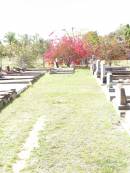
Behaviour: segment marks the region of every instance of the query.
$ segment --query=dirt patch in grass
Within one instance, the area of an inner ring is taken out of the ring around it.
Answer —
[[[17,159],[17,154],[22,150],[23,144],[28,136],[30,131],[35,123],[39,117],[44,116],[46,117],[46,104],[44,101],[44,97],[40,97],[44,94],[45,91],[41,89],[44,84],[44,77],[43,77],[36,83],[25,92],[18,98],[10,104],[4,109],[0,112],[0,173],[12,173],[12,165]]]

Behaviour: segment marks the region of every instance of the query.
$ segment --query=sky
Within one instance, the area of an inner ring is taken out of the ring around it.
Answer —
[[[64,34],[65,32],[69,32],[73,29],[76,32],[86,32],[91,30],[93,31],[97,31],[99,34],[104,35],[116,30],[121,24],[125,24],[130,23],[130,0],[0,0],[0,39],[6,32],[15,32],[18,34],[23,34],[28,33],[26,34],[32,35],[37,33],[44,38],[49,38],[50,33],[54,32],[56,36],[57,35]]]

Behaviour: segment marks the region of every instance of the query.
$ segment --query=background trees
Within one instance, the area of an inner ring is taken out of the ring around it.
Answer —
[[[85,45],[88,46],[88,44],[91,49],[91,54],[93,54],[97,56],[99,55],[99,49],[100,41],[100,37],[96,31],[90,31],[83,35],[83,38],[82,38]]]
[[[79,35],[75,33],[67,33],[63,36],[59,38],[54,38],[49,40],[45,40],[37,34],[30,36],[26,34],[24,35],[17,35],[13,32],[9,32],[5,34],[3,41],[0,41],[0,66],[5,65],[17,66],[22,67],[42,67],[45,61],[49,63],[54,63],[55,60],[58,59],[59,63],[63,63],[69,66],[72,62],[76,64],[85,63],[89,57],[93,55],[100,59],[104,59],[107,61],[125,59],[130,59],[130,25],[128,24],[126,25],[122,25],[115,31],[105,36],[101,36],[95,31],[90,31]]]
[[[57,58],[60,63],[63,63],[67,65],[68,66],[70,66],[71,63],[80,64],[80,61],[87,58],[87,57],[91,56],[91,50],[89,46],[90,45],[85,44],[82,39],[78,36],[70,35],[64,35],[64,36],[57,40],[55,40],[55,39],[50,42],[49,48],[47,52],[45,52],[44,57],[47,62],[54,62],[56,58]]]
[[[28,34],[16,36],[16,34],[12,32],[8,32],[10,33],[6,33],[3,40],[0,45],[0,53],[1,65],[4,64],[12,66],[27,67],[42,66],[43,64],[43,54],[47,49],[49,44],[47,40],[45,40],[42,38],[37,34],[33,36],[26,35]],[[3,64],[2,62],[3,60]]]
[[[59,62],[63,62],[69,66],[73,61],[76,65],[82,62],[82,60],[86,60],[93,55],[94,55],[99,59],[103,59],[107,61],[108,63],[112,60],[114,60],[127,59],[128,57],[127,51],[129,44],[130,36],[128,30],[129,32],[128,26],[126,27],[122,27],[122,31],[119,32],[119,30],[111,33],[105,36],[99,36],[97,32],[95,31],[90,31],[80,36],[76,36],[76,34],[71,35],[69,34],[65,35],[57,40],[58,39],[52,39],[50,43],[49,48],[45,53],[44,55],[44,59],[48,62],[53,63],[58,58]],[[124,41],[123,37],[124,38],[126,39]],[[126,34],[127,32],[127,36],[126,38]]]
[[[116,60],[127,59],[126,48],[124,43],[120,43],[116,38],[115,36],[109,35],[107,36],[105,36],[100,39],[99,52],[99,57],[102,59],[106,60],[107,62],[111,62],[111,60]]]

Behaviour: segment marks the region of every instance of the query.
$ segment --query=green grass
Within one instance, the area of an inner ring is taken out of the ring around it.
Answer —
[[[42,85],[44,87],[44,76],[43,79],[41,79],[31,87],[18,98],[4,109],[0,113],[0,173],[11,173],[12,166],[12,162],[13,164],[17,158],[17,153],[22,150],[22,145],[29,134],[29,132],[32,128],[36,121],[37,121],[38,117],[45,115],[46,104],[42,104],[44,103],[44,97],[41,96],[45,93],[44,88],[42,89]]]
[[[27,91],[20,99],[24,101],[28,98],[27,93],[32,95],[35,100],[32,99],[32,105],[35,105],[35,108],[29,107],[33,111],[32,115],[35,116],[45,115],[47,120],[45,128],[39,135],[39,148],[35,149],[27,163],[26,169],[23,170],[22,173],[66,173],[127,173],[129,168],[130,158],[130,139],[126,133],[120,130],[120,128],[116,124],[119,118],[116,114],[114,109],[111,104],[106,99],[100,88],[94,79],[87,70],[80,70],[72,75],[47,75],[36,84],[32,90]],[[16,103],[20,102],[18,98],[17,102],[12,106],[16,107]],[[15,120],[14,125],[19,120]],[[25,109],[27,109],[27,105]]]
[[[10,59],[7,57],[3,57],[5,58],[0,59],[0,66],[2,66],[2,69],[6,69],[7,66],[10,66],[10,68],[17,67],[18,67],[21,65],[17,62],[19,62],[19,58],[15,57],[14,57]],[[31,68],[32,66],[33,64],[33,68],[43,68],[43,58],[42,57],[38,57],[33,63],[32,65],[31,63]]]
[[[130,68],[130,60],[113,60],[112,62],[112,66],[129,66]]]
[[[47,75],[42,78],[12,103],[3,110],[0,114],[0,173],[12,173],[12,164],[17,160],[17,153],[21,151],[24,142],[33,126],[39,117],[44,116],[47,121],[44,130],[39,135],[39,141],[40,147],[34,150],[25,170],[21,173],[76,173],[127,173],[128,167],[130,160],[130,140],[127,134],[119,130],[118,126],[112,125],[116,123],[119,117],[116,114],[111,104],[106,99],[100,88],[87,70],[77,70],[79,71],[72,75]]]

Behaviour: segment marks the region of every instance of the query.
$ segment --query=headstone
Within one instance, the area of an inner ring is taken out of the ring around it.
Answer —
[[[123,83],[124,82],[123,79],[119,79],[118,82],[119,83]]]
[[[112,84],[112,74],[113,73],[109,72],[107,74],[107,86],[111,86],[109,85]]]
[[[96,77],[99,77],[100,73],[100,60],[97,60],[96,63],[96,69],[95,73]]]
[[[116,98],[118,106],[123,105],[127,105],[127,98],[126,97],[125,90],[122,85],[123,84],[118,84],[116,91]]]
[[[122,105],[126,105],[127,104],[127,100],[125,92],[125,89],[123,88],[122,87],[120,91],[121,93],[121,99],[120,104]]]
[[[95,61],[91,64],[90,68],[92,72],[93,76],[96,69],[96,65]]]
[[[107,74],[107,83],[108,91],[111,92],[115,92],[115,89],[113,87],[112,78],[112,74],[113,73],[109,72]]]
[[[90,67],[90,71],[93,72],[93,70],[92,66],[93,66],[91,62]]]
[[[10,66],[6,66],[7,73],[8,72],[10,72]]]
[[[102,84],[105,83],[105,62],[103,61],[101,61],[101,82]]]
[[[130,79],[126,79],[125,82],[126,83],[130,83]]]

